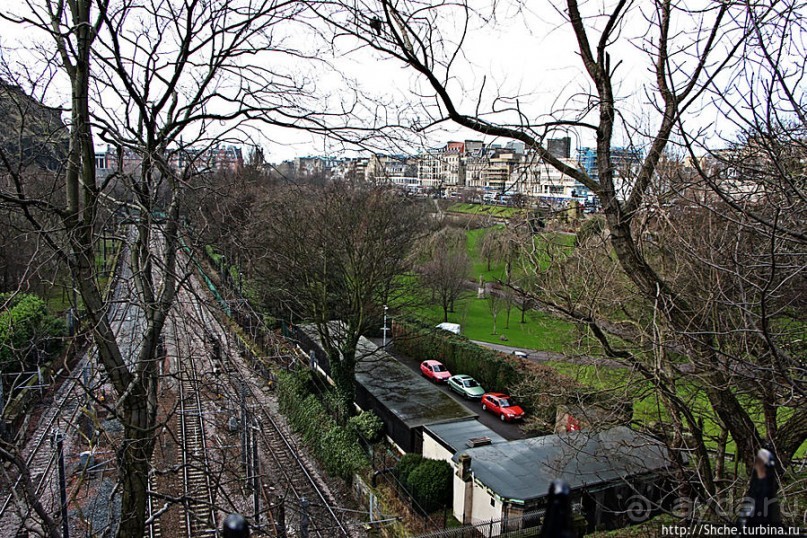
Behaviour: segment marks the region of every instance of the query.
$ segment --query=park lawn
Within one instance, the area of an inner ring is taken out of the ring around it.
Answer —
[[[456,213],[479,215],[487,215],[499,218],[510,218],[517,214],[526,212],[527,210],[510,207],[495,205],[486,205],[466,203],[455,203],[448,207],[446,211]]]
[[[455,312],[449,312],[449,322],[458,323],[462,326],[462,334],[472,340],[503,344],[510,346],[535,350],[563,353],[576,349],[579,336],[578,330],[574,324],[542,312],[530,311],[526,313],[526,323],[520,323],[521,311],[515,306],[511,307],[509,327],[506,321],[507,313],[504,307],[497,317],[497,331],[493,332],[493,322],[488,299],[478,299],[475,293],[467,292],[455,303]],[[431,323],[437,324],[443,321],[443,310],[438,305],[420,309],[417,317]],[[507,340],[501,340],[502,335]]]
[[[455,304],[454,312],[449,312],[448,321],[461,324],[463,335],[471,339],[484,342],[505,344],[515,347],[560,353],[570,353],[577,352],[580,339],[580,333],[575,324],[543,312],[533,311],[526,312],[526,323],[521,323],[521,312],[516,305],[511,306],[510,320],[508,325],[506,307],[502,306],[497,318],[496,331],[494,331],[489,299],[478,299],[475,293],[468,291]],[[486,282],[505,281],[505,264],[500,262],[492,262],[489,271],[486,262],[480,254],[481,242],[485,234],[497,227],[471,230],[466,231],[467,242],[466,247],[472,266],[471,279],[478,283],[480,278]],[[414,316],[428,323],[436,324],[443,321],[443,310],[438,304],[419,308],[414,312]],[[553,233],[536,236],[536,241],[555,241],[562,247],[574,247],[574,235]],[[583,341],[590,345],[589,338],[585,337]]]
[[[646,425],[661,422],[667,422],[669,417],[663,405],[658,399],[651,384],[626,368],[598,365],[584,365],[561,361],[549,361],[547,365],[587,386],[600,390],[623,390],[626,398],[633,398],[634,402],[633,420]],[[720,428],[712,417],[712,411],[707,398],[703,391],[688,382],[678,382],[678,394],[687,402],[696,416],[702,417],[707,446],[712,449],[716,449]],[[751,411],[751,416],[761,431],[765,432],[764,417],[761,409],[756,409],[747,398],[740,398],[746,401],[746,408]],[[778,416],[779,425],[784,424],[794,413],[793,408],[782,408]],[[804,458],[807,454],[807,443],[804,443],[796,453],[796,458]],[[735,443],[730,440],[727,444],[727,452],[734,453],[736,449]]]
[[[485,235],[494,229],[503,229],[504,225],[498,225],[491,228],[483,228],[472,230],[468,230],[466,233],[467,240],[466,244],[467,252],[472,264],[472,274],[474,282],[479,282],[480,276],[486,282],[493,282],[506,279],[505,268],[505,264],[501,262],[492,261],[489,269],[486,261],[480,254],[482,242]]]

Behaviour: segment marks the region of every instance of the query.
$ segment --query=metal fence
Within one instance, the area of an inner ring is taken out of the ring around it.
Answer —
[[[511,517],[472,524],[450,529],[446,529],[419,535],[416,538],[476,538],[503,537],[516,538],[537,537],[540,532],[540,527],[544,514],[544,510],[529,512],[517,517]]]

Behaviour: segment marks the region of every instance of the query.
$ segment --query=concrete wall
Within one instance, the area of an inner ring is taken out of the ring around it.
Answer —
[[[478,523],[493,520],[499,520],[502,516],[502,505],[501,501],[495,499],[487,489],[480,486],[478,482],[474,481],[473,494],[473,506],[472,519],[474,523]],[[495,506],[491,506],[492,502]]]
[[[429,433],[426,429],[423,432],[422,457],[435,460],[443,460],[454,466],[452,461],[453,453],[448,450],[433,437]]]
[[[453,488],[453,514],[458,521],[468,523],[481,523],[492,520],[502,519],[502,502],[494,497],[486,488],[482,486],[473,478],[466,482],[455,472]]]

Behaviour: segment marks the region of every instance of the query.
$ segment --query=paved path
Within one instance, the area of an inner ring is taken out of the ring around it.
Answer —
[[[579,356],[576,355],[572,356],[554,352],[540,351],[517,347],[480,341],[472,341],[476,344],[497,351],[507,354],[516,354],[537,363],[541,363],[551,361],[558,361],[575,364],[584,365],[597,365],[611,367],[626,367],[626,365],[618,361],[601,357]]]

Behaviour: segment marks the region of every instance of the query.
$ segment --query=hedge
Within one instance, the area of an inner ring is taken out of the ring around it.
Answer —
[[[432,512],[440,508],[447,506],[451,503],[453,474],[452,468],[446,461],[426,459],[412,471],[408,477],[407,486],[418,504],[427,512]]]
[[[38,359],[48,359],[61,351],[66,330],[63,320],[50,315],[43,300],[32,294],[0,294],[0,366],[3,372],[18,371],[20,367],[35,367]],[[35,349],[43,352],[45,357],[37,356]]]
[[[278,378],[277,389],[280,407],[295,430],[300,433],[305,444],[329,474],[340,477],[346,481],[351,481],[354,474],[367,467],[369,463],[359,444],[355,429],[342,427],[330,416],[322,402],[315,396],[311,382],[311,374],[307,370],[294,373],[280,372]]]
[[[396,321],[393,325],[393,332],[396,350],[421,360],[440,360],[450,371],[471,375],[488,390],[509,391],[521,378],[518,362],[507,358],[500,353],[480,346],[461,336],[410,321]]]
[[[405,454],[395,467],[395,474],[400,482],[410,494],[416,503],[425,511],[429,513],[450,504],[452,492],[453,471],[450,465],[445,461],[427,459],[418,454]]]

